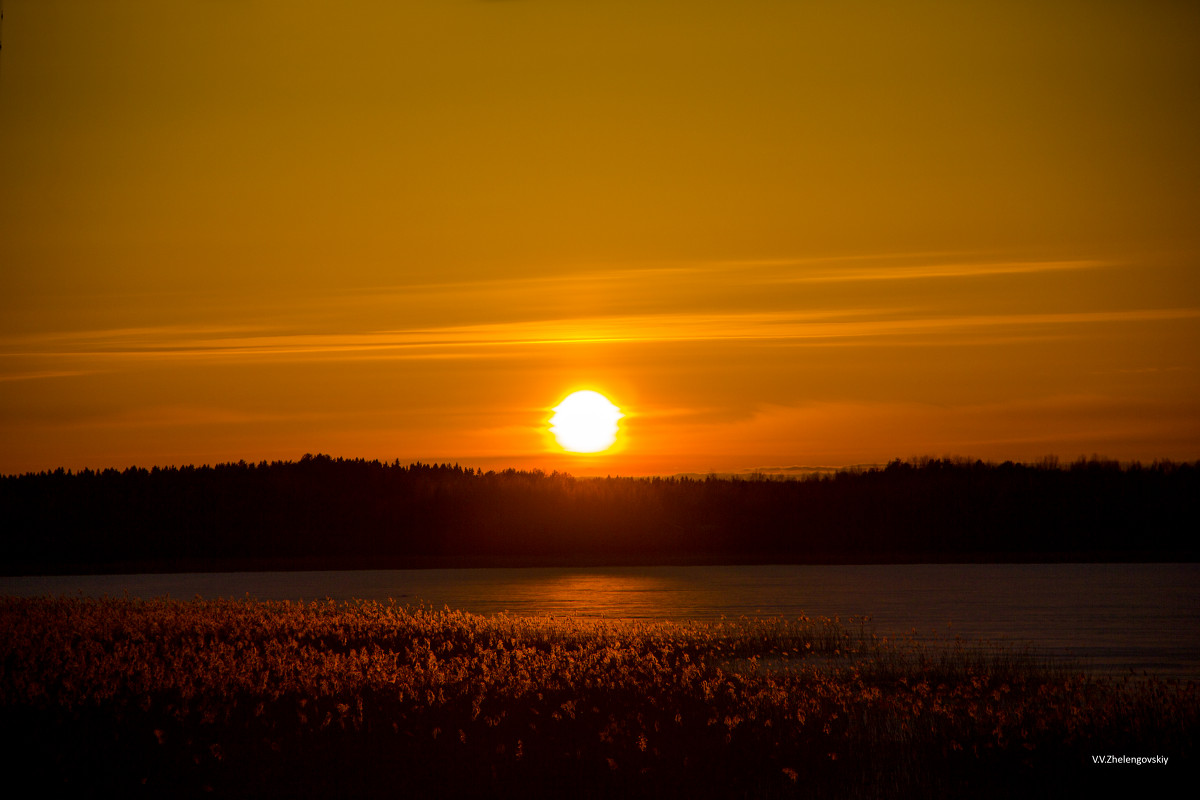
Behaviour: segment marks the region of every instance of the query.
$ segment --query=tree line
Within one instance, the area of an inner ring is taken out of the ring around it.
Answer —
[[[1123,465],[1094,458],[1062,466],[1051,460],[1028,464],[926,458],[888,463],[885,467],[785,480],[728,477],[578,478],[556,472],[506,470],[485,472],[456,465],[369,461],[308,455],[296,461],[31,473],[0,478],[0,571],[9,574],[90,571],[681,563],[875,563],[936,561],[1195,560],[1200,462]]]

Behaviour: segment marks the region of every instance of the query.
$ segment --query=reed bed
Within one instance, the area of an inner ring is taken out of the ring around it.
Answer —
[[[136,792],[166,796],[459,798],[464,797],[987,797],[1074,794],[1088,781],[1110,787],[1118,773],[1091,763],[1093,754],[1166,755],[1166,768],[1137,767],[1139,782],[1193,763],[1199,704],[1194,683],[1101,679],[999,646],[879,638],[866,621],[813,618],[677,623],[488,616],[370,601],[293,603],[248,601],[0,598],[0,726],[8,737],[3,762],[11,777],[55,793]]]

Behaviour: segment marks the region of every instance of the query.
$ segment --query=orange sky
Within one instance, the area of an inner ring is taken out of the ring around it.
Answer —
[[[0,78],[0,471],[286,459],[309,453],[622,475],[872,463],[922,454],[1023,460],[1096,453],[1121,460],[1200,459],[1200,47],[1200,6],[1179,2],[707,2],[608,0],[277,2],[273,0],[4,0]],[[561,454],[545,428],[553,406],[576,388],[603,390],[626,414],[617,450],[597,457]]]

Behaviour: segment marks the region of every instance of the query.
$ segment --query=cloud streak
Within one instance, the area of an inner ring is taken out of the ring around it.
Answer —
[[[1114,262],[1095,260],[1001,260],[965,257],[950,258],[947,254],[900,254],[885,256],[851,256],[839,257],[721,260],[645,263],[622,267],[583,267],[565,273],[462,282],[417,284],[371,287],[345,295],[369,299],[445,295],[461,300],[477,295],[500,296],[510,300],[522,297],[561,296],[574,293],[604,290],[632,292],[682,288],[691,283],[714,284],[725,290],[740,284],[825,283],[993,277],[1083,271],[1117,267]]]
[[[1200,319],[1200,309],[1187,307],[1084,312],[916,316],[911,309],[895,308],[805,312],[674,313],[551,319],[349,333],[265,333],[247,336],[244,331],[178,328],[102,330],[5,341],[3,358],[72,358],[102,363],[108,360],[179,358],[237,359],[377,357],[398,359],[491,357],[511,347],[692,342],[754,342],[876,344],[883,342],[921,344],[920,337],[938,336],[934,343],[953,344],[961,340],[941,338],[951,334],[988,334],[1000,338],[1023,338],[1036,331],[1059,332],[1084,325],[1165,323]],[[8,374],[8,380],[67,374],[63,369]]]
[[[955,278],[982,278],[1013,275],[1030,275],[1057,272],[1091,270],[1109,266],[1108,262],[1075,260],[1071,261],[1024,261],[981,263],[933,263],[909,265],[885,265],[840,267],[836,269],[819,268],[815,271],[777,278],[781,282],[804,283],[823,283],[889,281],[906,281]]]

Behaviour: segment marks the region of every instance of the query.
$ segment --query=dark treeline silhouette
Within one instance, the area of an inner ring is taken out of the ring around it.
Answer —
[[[672,563],[871,563],[944,561],[1195,560],[1200,463],[1123,466],[1095,458],[1060,467],[1051,459],[1035,465],[942,459],[897,460],[880,469],[848,471],[796,480],[717,478],[579,478],[538,471],[485,472],[448,465],[387,463],[307,455],[297,462],[69,472],[65,470],[0,478],[0,570],[8,574],[99,571]]]

